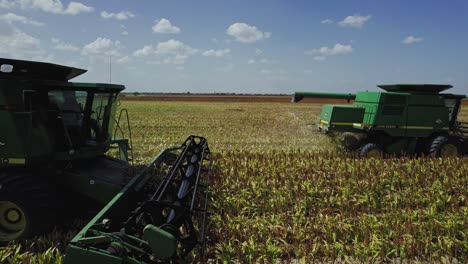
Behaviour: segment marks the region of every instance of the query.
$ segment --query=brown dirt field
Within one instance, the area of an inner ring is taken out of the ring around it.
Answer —
[[[256,96],[244,95],[246,96],[236,95],[229,96],[223,95],[158,95],[144,95],[140,96],[129,96],[121,97],[121,100],[128,101],[181,101],[204,102],[280,102],[287,103],[291,102],[291,96]],[[301,103],[346,103],[348,100],[334,99],[320,99],[306,98],[301,101]]]

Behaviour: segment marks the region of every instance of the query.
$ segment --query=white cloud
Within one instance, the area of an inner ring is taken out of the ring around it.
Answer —
[[[48,13],[68,15],[76,15],[80,13],[88,13],[94,11],[94,7],[84,5],[84,4],[77,2],[70,2],[66,8],[62,3],[61,0],[1,0],[0,7],[10,9],[10,8],[33,9],[38,9]]]
[[[44,24],[36,21],[23,16],[20,16],[13,13],[8,13],[6,14],[0,15],[0,21],[2,21],[6,23],[12,24],[16,22],[22,23],[23,24],[27,24],[37,26],[41,26]]]
[[[402,42],[404,44],[412,44],[417,43],[423,41],[423,38],[421,37],[409,36],[405,38]]]
[[[353,52],[353,49],[351,45],[346,45],[338,43],[331,48],[327,47],[324,46],[318,49],[313,49],[304,53],[307,55],[313,55],[315,60],[321,61],[326,59],[327,57],[331,56],[348,54]]]
[[[268,32],[264,32],[260,31],[257,27],[249,25],[245,23],[235,23],[231,25],[230,25],[228,29],[226,30],[226,34],[227,34],[234,37],[236,41],[243,43],[255,43],[255,42],[270,38],[272,33]]]
[[[207,50],[202,53],[203,56],[219,57],[223,57],[229,55],[231,51],[230,49],[218,49],[220,50],[209,49],[211,50]]]
[[[124,56],[122,57],[118,59],[117,58],[117,63],[120,64],[125,64],[131,61],[131,58],[128,56]]]
[[[272,71],[268,69],[263,69],[259,72],[262,74],[266,74],[267,75],[272,73]]]
[[[256,55],[260,55],[264,52],[260,49],[256,48],[255,53]]]
[[[356,15],[352,16],[348,16],[343,20],[339,22],[339,25],[345,27],[362,28],[362,27],[367,21],[371,19],[371,15],[363,16]]]
[[[122,32],[121,33],[121,34],[126,36],[127,35],[129,34],[128,31],[124,31]]]
[[[159,64],[184,64],[189,57],[199,52],[198,50],[191,47],[178,40],[171,39],[165,42],[159,42],[156,46],[152,45],[146,45],[142,48],[134,52],[133,55],[137,57],[144,57],[152,55],[162,58],[154,63]]]
[[[121,11],[117,13],[113,13],[105,11],[102,11],[101,13],[101,17],[107,19],[125,20],[135,17],[136,16],[132,13],[128,11]]]
[[[22,16],[21,16],[10,13],[0,16],[0,55],[7,57],[25,59],[36,59],[44,57],[46,54],[45,50],[41,47],[41,43],[39,39],[28,34],[16,27],[16,23],[28,24],[38,26],[43,24]]]
[[[120,50],[122,47],[120,42],[118,41],[113,41],[109,39],[100,37],[99,36],[96,40],[88,44],[83,47],[82,52],[83,55],[96,56],[120,56]]]
[[[265,58],[261,59],[257,60],[253,59],[248,60],[248,62],[246,63],[251,64],[267,64],[271,63],[271,61]]]
[[[79,50],[79,47],[76,46],[70,43],[67,43],[60,40],[56,38],[52,38],[52,43],[56,44],[55,45],[53,48],[53,49],[65,51],[72,51],[74,52]]]
[[[0,8],[9,9],[11,8],[15,8],[17,4],[15,1],[4,0],[0,0]]]
[[[171,34],[177,34],[181,32],[180,28],[173,25],[171,23],[168,19],[163,18],[158,21],[157,19],[155,22],[156,23],[152,28],[152,29],[154,33]]]
[[[323,24],[332,24],[335,22],[332,20],[327,18],[327,19],[322,20],[320,23]]]
[[[59,14],[65,14],[76,15],[80,13],[88,13],[94,11],[94,8],[89,6],[87,6],[81,3],[74,2],[70,2],[67,8],[64,10],[59,11]]]

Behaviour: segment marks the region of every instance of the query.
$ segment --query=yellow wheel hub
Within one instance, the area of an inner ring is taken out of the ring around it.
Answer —
[[[8,241],[13,240],[19,238],[24,231],[26,227],[26,220],[25,215],[22,209],[16,204],[12,202],[8,201],[0,201],[0,241]]]
[[[446,144],[444,145],[443,145],[440,152],[440,156],[443,157],[457,157],[458,155],[458,147],[453,144]]]

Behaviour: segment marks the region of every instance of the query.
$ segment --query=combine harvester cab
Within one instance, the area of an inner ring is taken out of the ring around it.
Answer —
[[[43,233],[59,222],[67,208],[73,208],[75,215],[101,210],[91,222],[72,240],[65,258],[65,263],[145,263],[181,259],[198,246],[203,248],[206,222],[208,175],[210,164],[210,152],[206,138],[191,135],[181,146],[164,150],[137,176],[132,177],[133,163],[131,132],[127,111],[123,109],[116,115],[118,95],[126,87],[115,84],[70,82],[70,80],[86,72],[82,69],[47,63],[0,58],[0,147],[0,243],[27,238]],[[118,158],[111,157],[106,153],[113,148],[118,149]],[[117,138],[116,134],[122,134],[123,138]],[[123,125],[121,119],[128,123]],[[129,137],[125,138],[125,130]]]
[[[319,98],[338,99],[355,100],[349,105],[323,105],[319,121],[317,126],[320,131],[333,136],[338,135],[342,146],[348,151],[359,151],[362,156],[405,155],[422,154],[443,157],[464,155],[468,153],[468,124],[457,119],[461,106],[461,102],[465,95],[446,94],[441,92],[451,88],[451,85],[440,85],[424,84],[418,85],[399,84],[395,85],[378,85],[387,92],[359,92],[355,94],[345,94],[296,92],[293,98],[293,102],[298,102],[304,98]]]

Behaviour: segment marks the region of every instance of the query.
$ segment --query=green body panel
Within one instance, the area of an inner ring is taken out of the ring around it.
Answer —
[[[89,249],[85,250],[79,247],[74,245],[70,245],[65,256],[64,263],[71,264],[81,264],[85,263],[90,264],[96,264],[100,263],[111,264],[145,264],[132,258],[125,258],[109,254],[106,250]]]
[[[323,105],[318,128],[326,132],[350,132],[358,134],[360,138],[366,138],[361,142],[377,142],[388,153],[414,153],[417,149],[418,142],[432,138],[438,135],[448,135],[456,131],[457,116],[461,102],[465,95],[443,94],[439,92],[453,87],[449,85],[434,85],[428,84],[418,85],[399,84],[395,85],[379,85],[386,92],[375,92],[363,91],[356,93],[352,106]],[[296,102],[304,98],[322,98],[347,99],[350,95],[345,94],[313,93],[297,92],[292,100]]]
[[[352,106],[334,105],[323,105],[320,121],[321,128],[325,130],[329,130],[344,131],[353,130],[353,124],[362,121],[364,116],[365,108],[361,107]]]
[[[171,234],[151,224],[149,224],[144,228],[143,233],[144,237],[147,239],[150,246],[152,250],[158,259],[168,259],[174,255],[176,251],[177,247],[177,241],[175,237]]]

